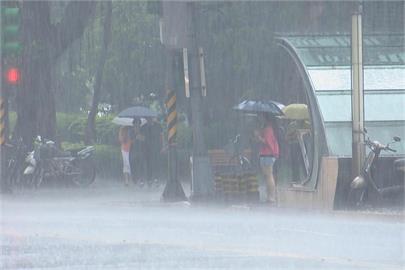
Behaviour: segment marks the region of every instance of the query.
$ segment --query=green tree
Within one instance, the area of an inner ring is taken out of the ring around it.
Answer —
[[[24,76],[22,82],[21,88],[16,95],[17,111],[18,118],[15,131],[17,135],[21,135],[27,144],[31,144],[33,137],[39,134],[45,137],[54,139],[56,135],[56,114],[54,96],[51,86],[51,74],[52,67],[56,61],[71,44],[82,35],[89,18],[95,6],[95,2],[69,2],[64,10],[64,14],[60,22],[54,24],[51,22],[50,11],[50,2],[42,1],[28,1],[22,3],[22,18],[23,40],[24,48],[22,62]]]

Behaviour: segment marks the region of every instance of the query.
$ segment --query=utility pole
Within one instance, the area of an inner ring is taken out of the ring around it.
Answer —
[[[189,98],[191,104],[193,143],[192,166],[192,181],[191,200],[206,200],[210,198],[213,193],[213,185],[211,169],[203,134],[202,117],[202,96],[206,95],[205,78],[203,75],[203,88],[201,82],[201,71],[203,64],[201,57],[202,53],[202,49],[198,45],[198,35],[197,16],[195,2],[165,1],[161,1],[162,18],[160,25],[161,40],[168,50],[167,76],[170,78],[174,77],[170,70],[174,70],[173,59],[175,49],[179,49],[183,50],[183,55],[185,78],[185,90],[187,98]],[[169,154],[169,164],[170,176],[176,165],[170,165],[170,162],[175,162],[174,156]],[[180,190],[173,185],[169,190]],[[183,197],[182,192],[178,191],[177,197]],[[174,87],[169,87],[169,89],[174,89]],[[173,183],[169,180],[168,184]]]
[[[167,202],[180,201],[185,201],[186,197],[182,186],[178,179],[177,150],[176,144],[177,128],[177,118],[176,103],[177,95],[174,72],[173,71],[175,67],[175,49],[167,49],[166,64],[165,89],[167,98],[166,101],[167,116],[168,142],[168,179],[164,191],[162,195],[162,199]]]
[[[193,138],[192,173],[192,190],[191,199],[195,201],[208,200],[213,194],[213,184],[211,167],[203,134],[202,117],[202,95],[205,94],[205,89],[202,88],[201,81],[200,50],[198,44],[198,19],[196,9],[196,2],[187,2],[187,12],[189,15],[189,23],[190,45],[188,49],[189,55],[190,94],[192,120]]]
[[[177,131],[177,119],[176,102],[178,94],[175,76],[176,62],[175,56],[177,52],[187,44],[186,20],[184,16],[185,7],[185,3],[181,2],[168,2],[162,1],[160,2],[155,2],[153,9],[161,16],[160,21],[160,35],[161,43],[165,46],[166,50],[165,81],[166,105],[167,113],[166,117],[167,121],[168,137],[168,179],[162,197],[163,201],[170,202],[187,200],[184,191],[178,178],[177,151],[176,141]]]
[[[351,73],[352,95],[352,176],[354,177],[360,174],[362,164],[365,155],[364,136],[364,92],[363,85],[364,87],[363,60],[362,13],[362,3],[358,1],[356,9],[352,17],[351,46]]]

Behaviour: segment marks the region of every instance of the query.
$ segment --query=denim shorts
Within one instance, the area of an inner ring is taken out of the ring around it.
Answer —
[[[260,165],[263,166],[273,166],[274,163],[276,159],[275,157],[267,156],[260,156]]]

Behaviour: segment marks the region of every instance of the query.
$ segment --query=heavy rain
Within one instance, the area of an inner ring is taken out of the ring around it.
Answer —
[[[52,1],[19,1],[1,1],[0,182],[0,269],[405,269],[404,189],[405,185],[405,1]]]

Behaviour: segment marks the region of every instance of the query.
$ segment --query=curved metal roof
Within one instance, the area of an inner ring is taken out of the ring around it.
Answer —
[[[346,35],[330,35],[328,36],[293,36],[287,37],[288,41],[292,44],[306,66],[350,66],[350,36]],[[363,37],[364,53],[363,58],[365,65],[383,65],[387,66],[396,65],[405,65],[405,47],[404,35],[396,34],[390,35],[371,35]]]
[[[305,68],[311,82],[312,87],[317,97],[323,118],[325,122],[344,121],[351,121],[351,78],[350,55],[350,36],[344,35],[332,35],[328,36],[289,36],[284,38],[294,49]],[[364,80],[365,102],[365,121],[392,121],[405,120],[405,40],[404,35],[395,34],[393,35],[376,35],[363,37],[364,51]]]
[[[351,142],[351,90],[350,35],[331,35],[329,36],[289,36],[278,39],[278,45],[294,52],[292,56],[298,64],[297,68],[304,68],[303,76],[310,81],[311,92],[315,94],[318,108],[322,117],[329,150],[331,154],[342,155],[351,154],[351,143],[342,146],[342,142]],[[394,34],[396,35],[376,35],[363,37],[364,87],[365,96],[364,101],[366,126],[374,126],[372,137],[384,142],[390,140],[392,135],[398,135],[405,138],[405,40],[404,35]],[[398,150],[402,155],[405,151],[405,146],[401,145]]]

